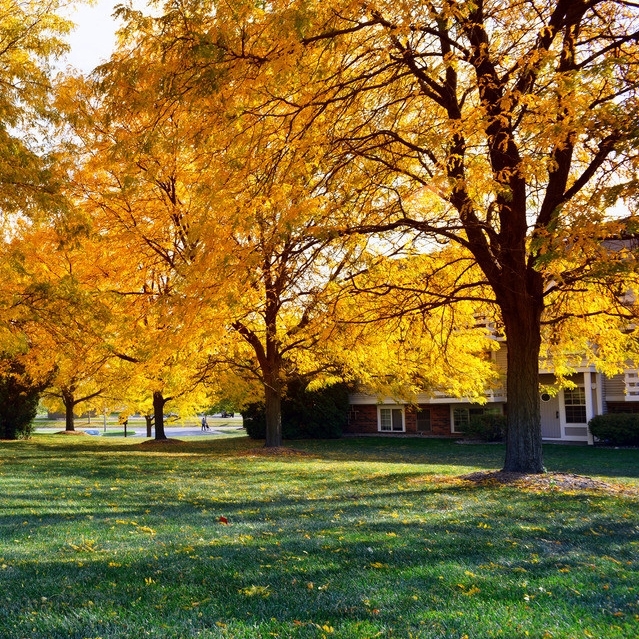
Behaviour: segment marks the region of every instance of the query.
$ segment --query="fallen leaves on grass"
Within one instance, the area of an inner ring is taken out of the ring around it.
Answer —
[[[440,485],[459,486],[464,485],[464,477],[460,477],[444,475],[425,475],[421,476],[408,478],[407,482],[412,484],[431,483]]]
[[[251,586],[240,589],[238,592],[243,595],[249,597],[259,597],[266,598],[271,595],[270,586],[251,585]]]
[[[431,475],[409,478],[408,483],[431,483],[440,485],[457,486],[465,485],[469,482],[484,486],[511,485],[531,491],[542,491],[555,490],[572,491],[589,490],[613,493],[629,493],[636,494],[625,486],[614,485],[585,476],[566,473],[552,473],[532,474],[509,472],[495,470],[493,471],[482,471],[460,476],[451,476]]]
[[[156,531],[150,527],[141,525],[136,522],[137,521],[116,520],[116,524],[126,525],[130,525],[134,527],[137,531],[146,533],[152,536],[156,534]]]
[[[97,549],[97,542],[93,540],[88,539],[84,539],[78,544],[74,544],[70,542],[69,545],[71,548],[77,552],[95,552]]]
[[[461,476],[460,479],[482,485],[511,485],[531,491],[538,492],[545,492],[549,490],[560,491],[580,491],[584,490],[617,493],[629,492],[626,486],[617,486],[585,476],[566,473],[554,473],[532,474],[498,471],[483,471]]]

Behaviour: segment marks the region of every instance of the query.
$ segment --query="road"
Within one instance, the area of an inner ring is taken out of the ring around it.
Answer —
[[[237,425],[230,424],[223,429],[216,429],[214,426],[207,431],[202,431],[200,427],[181,427],[165,426],[165,433],[168,438],[179,438],[195,436],[212,436],[225,434],[242,429],[241,423]],[[81,426],[76,426],[76,431],[84,431],[91,435],[103,435],[103,428],[97,425],[95,426],[83,425]],[[128,437],[146,437],[146,427],[141,427],[136,425],[128,428]],[[38,434],[54,434],[64,430],[64,424],[62,423],[59,428],[45,427],[37,427],[34,432]],[[108,431],[118,430],[123,431],[121,426],[108,425]]]

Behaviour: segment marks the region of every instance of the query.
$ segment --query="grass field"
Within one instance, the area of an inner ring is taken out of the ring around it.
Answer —
[[[28,442],[0,442],[0,635],[1,639],[150,637],[253,638],[285,637],[510,639],[639,638],[639,451],[549,445],[545,451],[547,469],[596,477],[620,488],[614,492],[538,490],[505,485],[478,485],[457,477],[475,471],[499,468],[504,454],[501,446],[462,446],[444,440],[366,438],[291,444],[300,454],[276,457],[254,454],[257,443],[236,435],[189,441],[179,445],[150,446],[131,439],[38,435]]]

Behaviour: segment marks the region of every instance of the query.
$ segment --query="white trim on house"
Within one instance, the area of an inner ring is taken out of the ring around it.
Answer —
[[[472,403],[472,399],[468,397],[458,397],[441,392],[436,391],[431,395],[418,395],[418,403],[441,404],[465,404]],[[488,403],[506,402],[506,392],[504,388],[499,388],[486,391],[484,395],[485,398]]]
[[[576,385],[576,389],[564,389],[560,391],[559,396],[561,436],[561,441],[588,441],[588,421],[593,415],[591,384],[590,380],[591,378],[590,372],[576,373],[574,381]],[[582,406],[585,420],[575,421],[575,415],[581,413]],[[576,404],[576,399],[580,399],[583,394],[583,403]],[[571,400],[570,404],[567,400],[569,396]],[[572,413],[570,419],[568,413]]]
[[[349,401],[351,405],[369,405],[373,403],[384,405],[389,405],[402,406],[403,404],[395,398],[386,397],[382,399],[376,398],[370,394],[362,393],[353,393],[349,395]]]

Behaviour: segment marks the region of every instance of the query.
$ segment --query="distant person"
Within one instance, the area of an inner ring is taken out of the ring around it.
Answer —
[[[202,431],[206,431],[210,430],[210,428],[208,424],[207,417],[205,414],[202,418],[201,423],[201,429]]]

